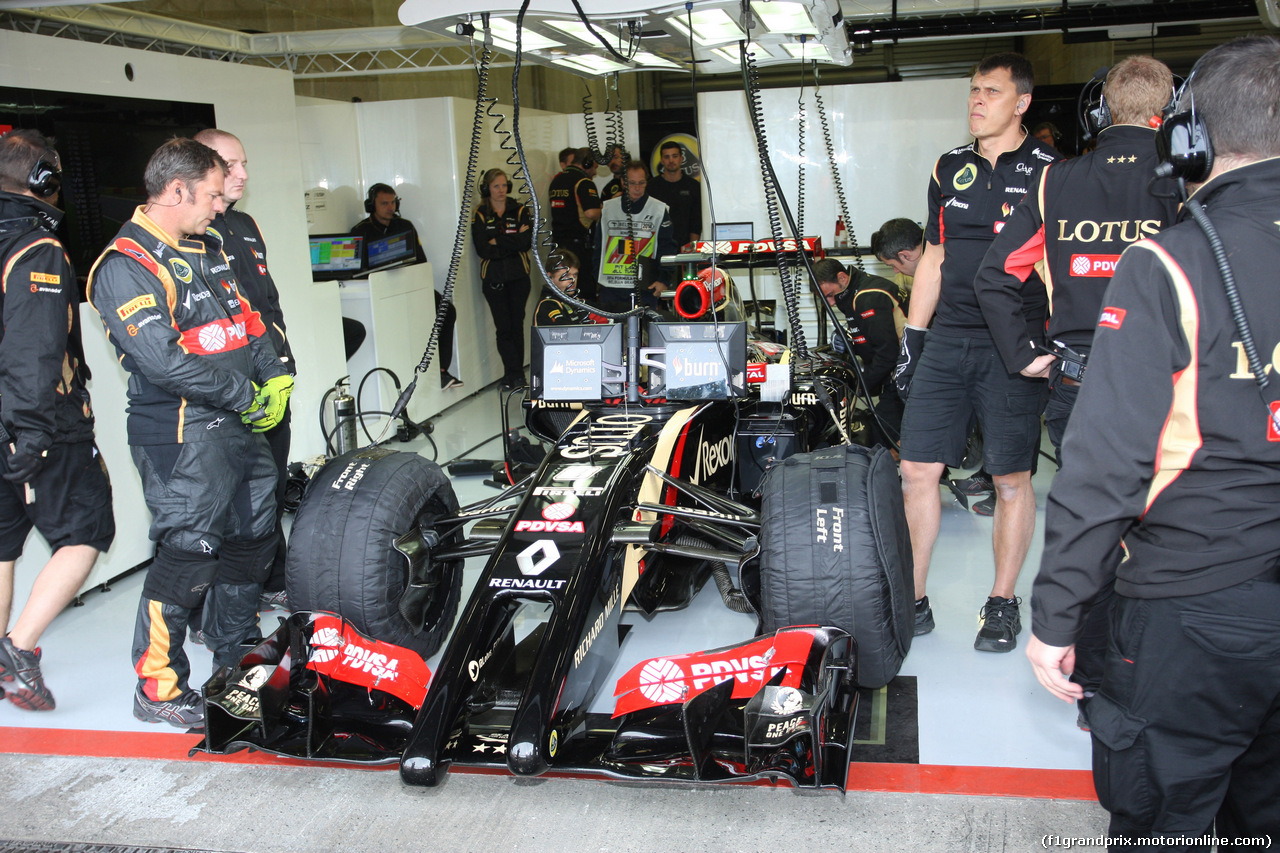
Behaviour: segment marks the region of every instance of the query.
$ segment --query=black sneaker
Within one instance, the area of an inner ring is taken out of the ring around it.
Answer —
[[[0,638],[0,687],[7,698],[16,706],[24,710],[50,711],[55,709],[55,700],[43,681],[40,666],[41,650],[29,651],[17,648],[8,637]]]
[[[954,479],[950,481],[955,490],[968,496],[975,496],[989,493],[995,490],[991,478],[980,475],[975,475],[964,479]]]
[[[931,632],[935,627],[934,619],[927,595],[914,603],[914,625],[913,636],[920,636]]]
[[[203,731],[205,719],[203,700],[198,692],[189,690],[172,700],[153,701],[146,698],[140,682],[135,690],[133,714],[140,721],[157,724],[165,723],[184,730]]]
[[[464,384],[461,380],[446,372],[442,371],[441,374],[441,390],[447,390],[453,388],[462,386]]]
[[[975,514],[986,517],[993,517],[995,511],[996,499],[993,493],[982,500],[974,503],[970,509]]]
[[[1021,630],[1019,607],[1021,603],[1021,598],[1004,599],[990,596],[980,612],[980,629],[974,643],[975,650],[994,652],[1007,652],[1016,648],[1018,635]]]

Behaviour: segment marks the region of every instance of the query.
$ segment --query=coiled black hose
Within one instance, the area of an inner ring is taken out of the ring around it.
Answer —
[[[819,90],[817,65],[815,61],[814,71],[815,79],[814,92],[815,102],[818,112],[834,186],[841,216],[845,226],[851,248],[856,250],[858,243],[853,227],[836,157],[832,131]],[[864,269],[861,255],[855,251],[854,261],[859,270]]]
[[[602,150],[599,146],[597,132],[594,124],[591,105],[593,96],[588,82],[584,78],[584,94],[581,100],[583,116],[588,142],[588,146],[592,152],[596,152],[598,157],[602,155]]]
[[[748,112],[756,138],[771,236],[774,240],[776,263],[792,336],[791,347],[801,359],[808,359],[809,355],[799,314],[799,300],[783,251],[783,232],[779,209],[780,201],[776,177],[770,161],[762,118],[763,108],[760,99],[759,77],[753,55],[745,40],[740,42],[740,62],[748,104]],[[802,248],[798,246],[799,254],[804,255]]]
[[[441,305],[443,309],[452,304],[453,289],[462,256],[463,245],[467,234],[473,199],[476,188],[476,174],[481,134],[488,96],[488,71],[493,51],[485,44],[477,67],[478,85],[472,131],[463,186],[463,191],[453,249],[446,275]],[[429,367],[436,348],[446,311],[438,310],[423,357],[414,371],[418,374],[425,373]]]

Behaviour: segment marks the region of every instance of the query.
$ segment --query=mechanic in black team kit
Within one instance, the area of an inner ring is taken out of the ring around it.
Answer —
[[[1058,699],[1080,700],[1083,688],[1068,680],[1084,608],[1114,579],[1116,593],[1102,685],[1087,707],[1093,742],[1093,775],[1099,801],[1111,814],[1112,850],[1136,838],[1159,841],[1141,849],[1209,849],[1205,833],[1226,839],[1219,850],[1275,839],[1280,831],[1280,495],[1280,401],[1271,364],[1280,335],[1280,110],[1280,41],[1270,37],[1237,40],[1212,50],[1196,63],[1159,138],[1170,140],[1168,166],[1194,190],[1175,225],[1125,250],[1105,297],[1083,385],[1063,439],[1066,464],[1049,491],[1043,561],[1033,588],[1032,633],[1026,650],[1039,681]],[[1242,308],[1243,325],[1234,318],[1221,266],[1229,266]],[[1254,371],[1269,371],[1273,382],[1260,390]],[[1245,334],[1256,343],[1257,359],[1250,368]]]
[[[549,190],[550,219],[553,239],[558,247],[567,249],[575,254],[581,262],[579,288],[585,300],[597,299],[597,259],[594,249],[593,227],[600,221],[602,204],[598,191],[591,177],[595,169],[594,155],[587,147],[568,152],[567,162],[563,170],[552,179]]]
[[[661,172],[649,180],[646,192],[649,196],[667,204],[671,215],[673,235],[678,248],[699,239],[702,230],[701,185],[700,181],[684,172],[684,148],[674,140],[662,144],[660,151]]]
[[[239,662],[242,643],[258,634],[258,597],[274,557],[276,468],[263,432],[277,425],[285,410],[294,382],[273,347],[259,315],[241,289],[216,237],[206,231],[223,206],[225,164],[215,151],[191,139],[171,139],[154,152],[144,172],[148,198],[110,243],[90,272],[88,294],[129,377],[128,441],[152,518],[150,536],[159,545],[143,585],[132,648],[137,680],[133,714],[140,720],[189,728],[204,725],[201,694],[188,688],[190,666],[183,645],[192,609],[205,599],[203,628],[217,668]]]
[[[893,381],[893,375],[905,319],[897,287],[891,280],[869,274],[855,267],[846,267],[836,259],[827,258],[813,264],[813,274],[826,301],[845,316],[854,351],[862,365],[862,374],[868,395],[877,397],[876,414],[889,432],[888,436],[880,434],[879,426],[875,427],[878,442],[890,448],[897,441],[901,423],[902,404]],[[832,345],[839,350],[843,345],[843,338],[835,334]]]
[[[1034,72],[1022,55],[1009,53],[983,59],[973,75],[968,103],[969,126],[975,142],[944,154],[937,161],[930,182],[924,254],[916,270],[909,313],[897,369],[897,386],[907,400],[903,419],[901,448],[904,501],[914,555],[917,635],[930,632],[935,624],[926,594],[926,580],[941,518],[940,480],[946,465],[958,466],[964,455],[971,414],[975,413],[984,435],[984,467],[994,477],[997,499],[993,529],[995,580],[980,616],[982,625],[974,644],[977,650],[1003,652],[1014,649],[1021,626],[1015,586],[1034,531],[1035,505],[1030,473],[1038,446],[1045,382],[1006,372],[976,299],[972,283],[986,250],[1041,170],[1061,156],[1026,133],[1020,122],[1031,101]],[[1043,330],[1047,300],[1039,278],[1028,280],[1024,315],[1016,320],[1019,328]]]
[[[0,690],[18,708],[37,711],[54,710],[55,701],[42,676],[39,639],[51,622],[77,596],[100,552],[110,546],[115,532],[110,484],[93,438],[94,422],[86,383],[90,374],[83,362],[76,279],[65,251],[55,235],[63,213],[57,206],[62,181],[57,152],[38,131],[23,128],[0,136],[0,376],[0,420],[5,434],[0,445],[0,578]],[[53,554],[35,579],[17,622],[8,630],[13,598],[15,565],[33,525],[46,540]]]
[[[1166,65],[1148,56],[1131,56],[1118,63],[1107,76],[1102,95],[1110,124],[1100,129],[1096,151],[1045,168],[1025,203],[1018,207],[988,251],[975,284],[975,291],[1007,370],[1031,377],[1049,376],[1050,395],[1045,414],[1046,427],[1062,468],[1062,438],[1079,389],[1107,286],[1123,248],[1171,224],[1177,211],[1172,182],[1160,182],[1167,195],[1159,198],[1148,191],[1157,162],[1154,127],[1172,94],[1173,76]],[[1091,609],[1084,634],[1078,639],[1075,677],[1090,698],[1097,689],[1106,646],[1108,609],[1111,593],[1109,586]],[[1036,349],[1037,342],[1013,321],[1024,312],[1022,293],[1025,282],[1035,269],[1043,269],[1051,303],[1047,345],[1059,355]]]
[[[263,323],[282,364],[290,375],[296,376],[297,368],[288,339],[278,290],[268,268],[265,241],[255,220],[247,213],[234,207],[244,196],[249,178],[247,156],[239,139],[231,133],[216,129],[207,129],[195,134],[195,140],[215,150],[228,166],[223,195],[226,210],[215,217],[207,230],[222,240],[223,248],[241,290],[259,312]],[[263,605],[287,608],[285,589],[286,546],[281,523],[285,490],[287,484],[291,430],[290,408],[286,407],[280,423],[264,433],[277,468],[276,515],[277,548],[270,575],[264,585]]]
[[[975,283],[976,295],[1007,370],[1032,377],[1050,377],[1050,395],[1044,421],[1060,462],[1063,431],[1082,380],[1072,363],[1087,357],[1106,288],[1123,249],[1136,241],[1150,236],[1172,222],[1177,208],[1172,182],[1161,182],[1161,198],[1148,192],[1157,163],[1154,129],[1173,92],[1172,72],[1162,63],[1148,56],[1131,56],[1118,63],[1107,76],[1101,99],[1109,114],[1094,152],[1045,168],[1026,203],[1017,208],[989,249]],[[1037,268],[1047,270],[1045,282],[1051,301],[1048,340],[1067,345],[1055,354],[1036,349],[1037,342],[1015,321],[1023,312],[1023,284]]]

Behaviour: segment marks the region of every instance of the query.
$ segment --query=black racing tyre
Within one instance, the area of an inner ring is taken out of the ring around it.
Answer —
[[[292,526],[286,568],[286,588],[292,610],[329,610],[347,619],[359,630],[372,638],[408,648],[427,658],[439,649],[453,622],[460,596],[461,560],[421,566],[412,578],[409,559],[393,547],[394,540],[418,525],[427,532],[438,519],[455,514],[459,505],[448,479],[436,464],[415,454],[377,448],[354,451],[330,461],[311,479]],[[413,623],[403,614],[416,614]]]
[[[840,628],[853,636],[857,645],[857,682],[861,687],[878,688],[888,683],[897,673],[911,646],[914,624],[914,589],[910,541],[896,466],[888,452],[879,447],[839,446],[790,457],[770,470],[763,483],[759,568],[761,629],[765,634],[790,625],[819,625]]]

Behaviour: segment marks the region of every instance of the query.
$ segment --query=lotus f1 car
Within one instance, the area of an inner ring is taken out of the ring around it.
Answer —
[[[610,329],[632,336],[616,372],[607,349],[544,334],[526,423],[551,447],[526,476],[492,499],[459,510],[440,469],[416,456],[371,447],[333,460],[313,479],[296,519],[288,572],[290,601],[299,609],[231,671],[206,684],[207,734],[200,748],[217,753],[249,747],[316,761],[397,763],[406,784],[436,786],[452,764],[502,767],[521,777],[552,771],[689,781],[779,778],[804,787],[844,789],[858,695],[858,649],[850,627],[788,625],[714,648],[642,660],[612,682],[608,677],[635,621],[687,606],[709,578],[715,582],[727,606],[744,613],[761,610],[761,495],[770,491],[764,472],[787,456],[849,441],[852,378],[845,362],[817,357],[798,367],[783,346],[752,342],[744,364],[675,362],[707,351],[678,346],[705,332],[714,343],[745,329],[737,296],[707,289],[711,323],[648,328],[649,343],[666,341],[666,353],[638,346],[640,327],[567,327],[595,340]],[[463,559],[487,560],[433,673],[426,666],[455,615]],[[602,390],[594,402],[553,400],[557,378],[578,363]],[[778,379],[784,390],[772,402],[751,377]],[[771,564],[784,566],[789,556],[775,546]]]

